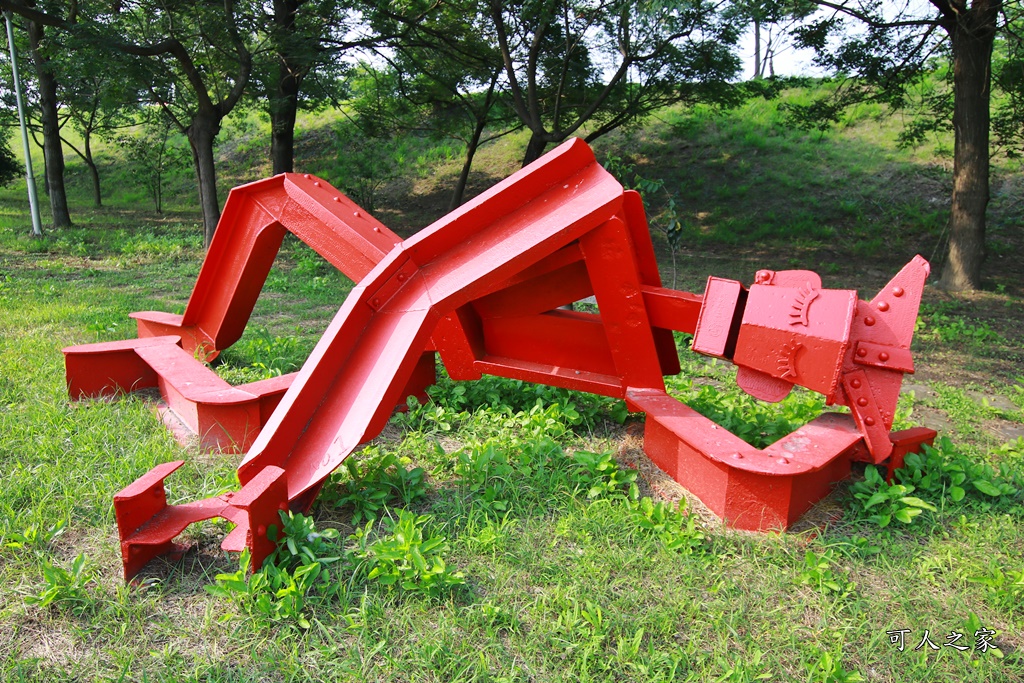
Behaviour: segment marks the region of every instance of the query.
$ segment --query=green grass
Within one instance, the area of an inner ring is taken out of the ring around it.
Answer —
[[[915,347],[917,393],[901,397],[897,426],[942,422],[949,438],[889,486],[863,468],[788,533],[750,534],[726,530],[697,503],[652,475],[639,454],[638,421],[619,401],[505,380],[456,383],[442,375],[427,404],[414,404],[331,478],[309,519],[288,519],[293,540],[254,581],[218,549],[224,523],[197,524],[186,535],[198,547],[178,562],[155,561],[137,587],[124,587],[111,503],[114,493],[159,462],[185,458],[187,464],[166,482],[173,503],[233,489],[238,457],[185,449],[172,440],[141,396],[71,403],[66,395],[61,347],[133,336],[129,311],[183,310],[202,255],[194,213],[163,217],[118,205],[91,211],[76,194],[76,227],[32,241],[17,187],[0,193],[0,667],[0,680],[253,681],[257,680],[642,681],[1009,681],[1024,678],[1024,575],[1019,552],[1024,542],[1024,442],[998,436],[1024,426],[1021,294],[1016,285],[958,298],[927,291]],[[898,254],[874,254],[889,245],[878,216],[911,227],[908,242],[935,233],[926,204],[885,202],[886,183],[933,173],[922,152],[884,153],[885,131],[871,133],[871,111],[841,131],[816,137],[775,129],[778,113],[771,103],[754,103],[742,114],[668,112],[631,136],[610,140],[607,150],[637,140],[635,169],[650,178],[690,178],[680,193],[686,211],[706,212],[707,235],[687,240],[679,258],[680,285],[699,291],[707,274],[746,279],[765,265],[817,269],[830,286],[880,287]],[[221,356],[215,369],[234,384],[290,371],[300,365],[352,286],[308,249],[288,238],[243,339]],[[731,365],[690,354],[681,336],[683,374],[667,380],[671,392],[759,447],[773,441],[823,410],[821,397],[798,391],[780,405],[759,404],[737,390]],[[402,181],[431,195],[455,162],[424,152],[423,167],[411,168]],[[1000,652],[958,651],[943,644],[954,629],[972,646],[981,627],[993,629]],[[514,147],[493,146],[483,168],[498,169],[518,155]],[[239,131],[238,155],[252,154],[259,128]],[[940,651],[914,650],[927,629]],[[420,215],[401,204],[381,204],[383,213]],[[909,628],[902,653],[886,632]],[[674,167],[663,160],[672,149],[684,151]],[[829,234],[845,236],[847,247],[832,247]]]

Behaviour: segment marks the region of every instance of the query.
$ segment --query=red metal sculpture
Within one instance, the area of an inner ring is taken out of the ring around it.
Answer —
[[[870,302],[859,300],[855,291],[823,289],[817,275],[808,271],[758,272],[753,286],[711,277],[703,297],[662,287],[640,196],[624,188],[596,162],[588,146],[570,141],[404,242],[325,182],[290,173],[233,190],[184,316],[136,312],[140,339],[65,349],[69,390],[75,398],[158,385],[166,403],[164,412],[179,419],[205,443],[247,452],[238,470],[241,490],[185,505],[167,505],[162,481],[182,463],[160,465],[115,496],[126,579],[134,576],[152,557],[176,549],[172,541],[189,523],[220,516],[237,524],[221,546],[229,551],[249,547],[256,568],[274,547],[265,534],[281,509],[308,510],[328,475],[361,444],[378,435],[396,406],[433,381],[435,349],[453,379],[472,380],[488,373],[624,398],[631,410],[646,412],[645,452],[733,527],[748,529],[786,528],[849,473],[851,460],[900,464],[903,456],[936,436],[928,429],[889,433],[903,374],[914,370],[909,348],[928,264],[917,256]],[[299,373],[239,387],[228,386],[197,358],[214,356],[240,337],[287,229],[358,283]],[[694,333],[693,350],[735,362],[739,386],[757,398],[777,402],[796,384],[824,394],[830,404],[848,405],[851,414],[826,413],[764,450],[756,449],[667,394],[662,376],[680,371],[672,330]],[[559,307],[594,295],[601,313],[591,314]]]

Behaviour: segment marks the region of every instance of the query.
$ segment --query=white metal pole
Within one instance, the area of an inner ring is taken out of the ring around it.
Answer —
[[[41,223],[30,149],[26,123],[25,111],[20,78],[17,63],[13,31],[12,15],[9,11],[5,13],[7,34],[10,52],[13,77],[23,145],[24,151],[27,187],[34,236],[42,236]]]

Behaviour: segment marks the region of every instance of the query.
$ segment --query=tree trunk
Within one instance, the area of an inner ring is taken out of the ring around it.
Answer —
[[[46,186],[51,208],[54,228],[66,227],[72,224],[68,208],[64,180],[64,163],[58,116],[57,82],[50,68],[49,62],[39,49],[44,36],[44,27],[36,22],[28,22],[28,36],[39,89],[40,114],[42,125]]]
[[[269,105],[271,124],[271,154],[274,175],[293,171],[294,157],[294,129],[298,105],[298,95],[307,67],[300,58],[295,55],[294,45],[296,29],[295,22],[301,0],[274,0],[275,41],[279,60],[279,68],[275,94],[270,98]]]
[[[199,197],[204,226],[204,244],[208,248],[212,240],[220,215],[220,210],[216,184],[216,175],[213,148],[215,138],[219,130],[220,120],[216,116],[197,114],[185,132],[189,140],[198,182]]]
[[[756,19],[753,21],[754,43],[754,68],[753,79],[757,80],[762,78],[761,46],[760,21]]]
[[[94,206],[98,208],[102,206],[102,201],[100,179],[98,168],[91,156],[85,160],[86,164],[89,169],[92,182]]]
[[[522,164],[523,168],[538,158],[542,155],[549,141],[546,136],[542,133],[533,132],[527,146]]]
[[[163,174],[161,170],[157,170],[155,174],[155,189],[154,196],[155,212],[159,215],[163,214],[162,207],[162,176]]]
[[[298,106],[298,95],[301,79],[288,70],[287,64],[281,63],[276,98],[271,99],[270,105],[271,131],[271,153],[274,175],[293,171],[294,159],[294,130]]]
[[[486,117],[478,120],[471,137],[467,144],[466,155],[460,176],[454,189],[448,210],[453,211],[462,204],[465,191],[474,157],[479,145],[480,139],[486,126]]]
[[[93,157],[91,149],[91,135],[87,130],[84,135],[84,160],[90,171],[93,186],[94,206],[98,208],[102,206],[102,201],[100,179],[98,168]]]
[[[986,211],[989,198],[989,181],[990,77],[996,13],[987,2],[975,2],[971,11],[963,15],[951,33],[954,77],[954,106],[953,121],[955,134],[952,206],[949,224],[949,249],[939,285],[943,289],[958,291],[976,289],[981,286],[981,269],[986,255],[985,246]]]

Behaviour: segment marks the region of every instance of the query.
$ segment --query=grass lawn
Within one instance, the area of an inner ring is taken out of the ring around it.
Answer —
[[[77,227],[29,239],[22,187],[0,192],[0,681],[293,681],[320,680],[439,681],[1024,681],[1024,301],[1019,260],[1022,175],[999,166],[993,210],[989,290],[962,296],[926,291],[915,341],[916,374],[906,379],[896,427],[925,424],[945,436],[889,485],[862,466],[788,533],[754,534],[727,529],[642,456],[642,416],[627,415],[618,401],[504,380],[456,383],[442,376],[428,404],[412,406],[332,477],[309,517],[288,520],[292,540],[269,567],[246,582],[243,562],[218,550],[226,525],[206,522],[185,532],[195,548],[178,561],[152,562],[138,586],[124,586],[111,500],[116,492],[158,463],[184,458],[187,464],[166,482],[171,503],[211,496],[235,487],[238,457],[183,448],[170,437],[143,396],[71,403],[65,391],[62,346],[134,337],[129,311],[183,309],[202,258],[201,232],[191,211],[155,216],[114,196],[104,210],[73,204]],[[612,137],[597,151],[631,181],[661,181],[648,200],[665,280],[700,292],[707,274],[750,280],[757,267],[818,269],[828,287],[858,287],[867,298],[917,250],[931,257],[945,221],[940,198],[949,173],[930,151],[886,152],[890,131],[866,113],[844,130],[811,138],[773,124],[774,111],[755,103],[736,113],[667,112],[647,126]],[[288,239],[245,336],[218,360],[217,372],[235,384],[299,368],[352,285],[304,246]],[[683,373],[666,381],[674,394],[760,447],[793,430],[823,409],[821,397],[799,390],[779,405],[762,405],[738,391],[730,365],[692,355],[680,337]],[[424,166],[371,188],[381,219],[407,233],[441,211],[444,185],[459,161],[448,153],[424,153]],[[484,149],[476,189],[508,171],[509,147]],[[671,246],[660,227],[669,207],[686,223],[682,246]]]

